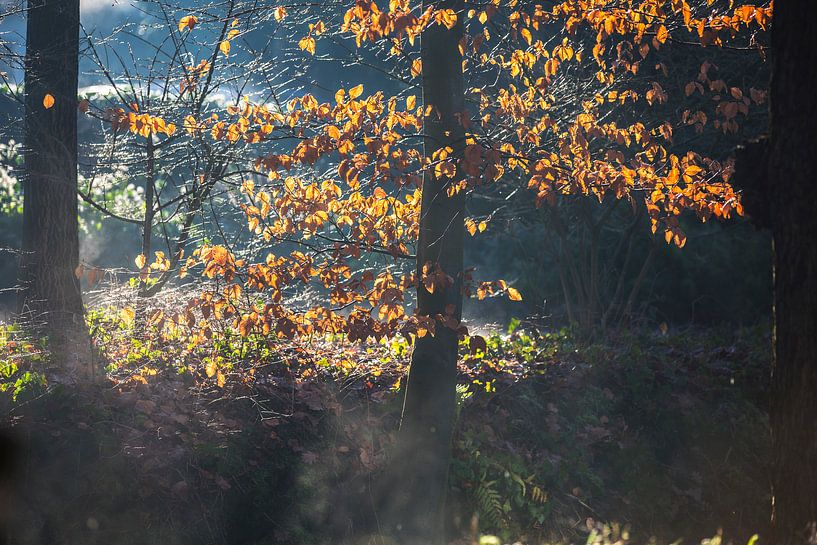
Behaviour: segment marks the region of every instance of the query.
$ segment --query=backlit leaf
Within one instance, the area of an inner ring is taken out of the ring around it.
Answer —
[[[300,49],[306,51],[311,54],[314,55],[316,48],[316,44],[315,39],[311,36],[305,36],[299,40],[298,44]]]
[[[126,325],[130,325],[134,320],[135,316],[135,312],[132,308],[128,307],[124,307],[120,312],[120,316],[122,320]]]
[[[521,301],[522,297],[519,291],[513,287],[509,287],[507,291],[508,295],[508,298],[512,301]]]
[[[188,15],[183,17],[179,20],[178,27],[179,33],[186,29],[189,30],[193,30],[198,22],[198,18],[193,15]]]
[[[358,84],[358,85],[354,87],[349,90],[349,95],[350,99],[355,99],[359,97],[363,92],[364,87],[363,84]]]
[[[422,62],[420,58],[416,59],[412,62],[411,71],[412,78],[413,77],[419,77],[422,73]]]

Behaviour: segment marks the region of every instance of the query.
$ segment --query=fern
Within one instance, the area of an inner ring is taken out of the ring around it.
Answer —
[[[495,488],[496,481],[484,481],[484,475],[473,490],[474,499],[481,519],[486,521],[492,528],[504,528],[506,524],[499,492]]]
[[[530,496],[533,502],[541,504],[545,504],[548,500],[548,492],[544,490],[538,486],[534,486],[531,491]]]

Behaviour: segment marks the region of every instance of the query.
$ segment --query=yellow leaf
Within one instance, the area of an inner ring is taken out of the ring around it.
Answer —
[[[457,19],[457,15],[455,11],[451,9],[445,9],[438,11],[435,15],[435,21],[439,24],[443,25],[449,30],[453,28],[456,24]]]
[[[507,291],[509,299],[513,301],[521,301],[522,297],[519,291],[513,287],[509,287]]]
[[[137,267],[140,269],[144,268],[146,263],[146,258],[144,254],[141,254],[136,257],[134,261]]]
[[[656,36],[657,41],[662,44],[666,42],[669,36],[669,32],[667,28],[662,24],[658,29]]]
[[[120,312],[120,316],[123,322],[127,325],[131,324],[135,317],[135,311],[129,307],[124,307]]]
[[[217,374],[217,383],[218,387],[222,388],[225,386],[226,382],[226,378],[224,374],[220,371],[218,371]]]
[[[178,28],[179,32],[181,32],[186,28],[192,31],[198,22],[198,17],[191,15],[182,17],[179,21]]]
[[[42,102],[45,109],[49,109],[53,107],[55,101],[54,97],[50,94],[46,93],[44,97]]]
[[[557,58],[551,58],[545,62],[545,75],[549,77],[555,75],[558,69],[560,62]]]
[[[273,12],[274,17],[277,21],[281,21],[287,15],[287,11],[285,7],[281,6],[275,8]]]
[[[529,46],[532,42],[532,36],[530,32],[527,28],[522,28],[521,33],[522,36],[527,42]]]
[[[419,77],[422,73],[422,62],[420,58],[416,59],[412,62],[411,71],[412,78],[413,77]]]
[[[363,92],[363,84],[359,84],[349,90],[349,95],[350,99],[354,99],[360,96]]]
[[[416,97],[415,95],[411,95],[406,98],[406,106],[407,110],[413,110],[416,106]]]
[[[209,359],[206,364],[205,368],[205,372],[208,378],[212,377],[216,374],[217,370],[216,363],[213,359]]]
[[[226,40],[222,41],[219,47],[220,51],[226,56],[229,55],[231,46],[230,47],[230,42]]]
[[[299,40],[298,44],[300,49],[308,52],[313,55],[314,55],[316,47],[315,39],[310,36],[305,36]]]

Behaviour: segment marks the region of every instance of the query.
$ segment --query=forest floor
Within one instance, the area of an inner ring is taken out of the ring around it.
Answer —
[[[13,495],[12,543],[152,545],[375,543],[378,506],[372,491],[394,441],[400,413],[400,384],[411,348],[402,340],[357,345],[333,338],[303,345],[277,344],[260,338],[221,340],[205,353],[187,353],[183,342],[136,335],[131,317],[96,312],[90,318],[92,336],[107,365],[109,380],[97,388],[80,390],[46,384],[38,372],[47,358],[41,345],[24,341],[21,331],[9,326],[0,330],[3,423],[21,450]],[[486,350],[472,353],[464,343],[460,373],[459,408],[450,481],[448,516],[451,543],[612,543],[623,537],[637,543],[697,542],[722,531],[724,540],[745,544],[755,532],[763,535],[768,514],[769,435],[766,410],[770,352],[769,327],[735,329],[635,330],[595,343],[577,342],[569,332],[544,333],[515,322],[507,330],[488,335]]]

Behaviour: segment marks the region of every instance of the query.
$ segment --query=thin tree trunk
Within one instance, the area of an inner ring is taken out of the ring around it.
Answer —
[[[633,316],[633,309],[639,292],[648,272],[657,251],[658,246],[655,240],[653,240],[648,254],[643,262],[638,274],[633,284],[621,315],[620,320],[632,320]]]
[[[434,336],[428,334],[416,340],[409,373],[400,430],[393,460],[393,472],[401,478],[394,480],[387,532],[401,543],[413,545],[431,545],[442,542],[450,449],[456,409],[457,332],[437,322]],[[436,179],[433,172],[425,171],[423,184],[416,272],[421,279],[424,263],[436,263],[455,282],[446,289],[435,289],[431,294],[419,281],[418,292],[418,311],[421,316],[451,315],[459,321],[461,317],[462,299],[464,192],[448,197],[447,188],[462,177]],[[423,95],[424,106],[434,106],[434,113],[425,120],[425,154],[430,158],[437,149],[451,147],[455,158],[461,158],[464,145],[464,129],[458,116],[465,111],[462,67],[458,44],[463,35],[462,16],[463,0],[445,0],[436,4],[437,9],[453,9],[458,15],[457,25],[450,30],[441,25],[430,25],[422,35]]]
[[[768,153],[768,175],[775,259],[774,300],[775,328],[771,418],[774,454],[772,525],[773,529],[771,544],[776,545],[801,545],[817,543],[817,211],[817,102],[814,97],[817,86],[817,4],[810,0],[787,0],[775,4],[772,42],[774,65],[771,93],[771,132]]]
[[[43,326],[50,340],[53,361],[59,365],[63,380],[70,382],[92,376],[91,350],[84,324],[83,307],[79,281],[75,274],[79,261],[77,190],[77,97],[79,30],[79,0],[28,0],[28,11],[25,68],[25,152],[23,246],[20,267],[21,289],[18,304],[21,315]]]
[[[151,260],[152,242],[152,230],[154,218],[155,169],[154,167],[155,151],[151,135],[147,140],[146,151],[147,159],[145,179],[145,211],[143,225],[141,252],[148,264]],[[138,294],[139,298],[144,298],[148,287],[146,278],[141,278],[139,283]],[[140,304],[138,309],[142,310],[144,305]]]
[[[575,322],[571,321],[571,325],[574,323],[583,329],[585,322],[583,316],[585,316],[588,303],[585,284],[582,280],[581,275],[576,264],[573,254],[568,247],[568,230],[565,224],[561,218],[556,207],[549,207],[550,216],[555,230],[560,239],[559,249],[560,253],[560,267],[566,267],[573,284],[577,310],[574,314],[577,317]]]
[[[624,232],[610,262],[614,265],[618,262],[618,258],[626,243],[626,250],[618,276],[616,288],[602,316],[601,325],[602,332],[605,332],[612,316],[614,312],[620,311],[623,304],[624,287],[625,281],[628,277],[628,271],[632,256],[634,245],[634,236],[635,230],[638,224],[638,215],[636,210],[633,221]]]

